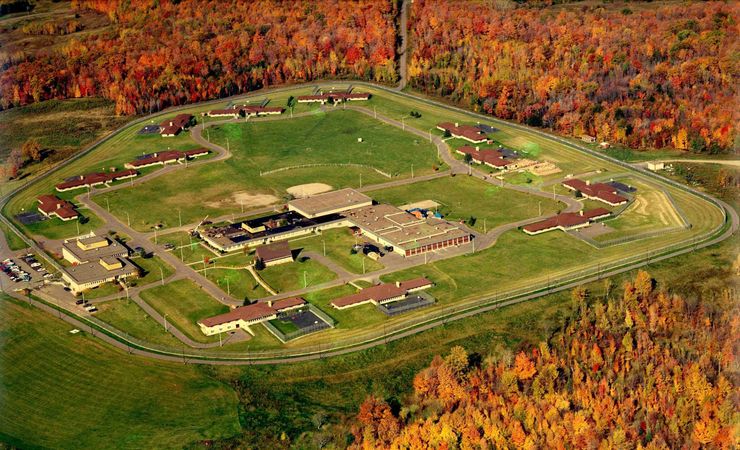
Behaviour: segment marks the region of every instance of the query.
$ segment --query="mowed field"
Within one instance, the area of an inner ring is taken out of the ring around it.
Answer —
[[[179,448],[194,441],[231,437],[240,431],[237,413],[238,396],[225,384],[209,377],[198,367],[147,360],[127,355],[82,332],[76,335],[68,334],[72,327],[45,313],[3,296],[0,300],[0,340],[2,347],[0,354],[0,440],[20,448]]]
[[[125,211],[130,214],[132,226],[143,231],[160,222],[166,227],[179,224],[178,209],[184,223],[198,222],[206,215],[215,217],[283,202],[287,199],[286,190],[292,186],[313,182],[325,183],[335,188],[354,187],[383,182],[410,176],[412,168],[417,175],[432,173],[435,165],[439,166],[434,148],[430,143],[359,113],[338,109],[327,113],[319,111],[309,116],[283,120],[239,122],[213,126],[209,132],[211,141],[232,151],[233,156],[222,162],[195,167],[163,176],[145,184],[96,196],[94,200],[103,206],[108,199],[112,212],[125,221]],[[136,207],[151,198],[158,199],[146,208]],[[369,167],[335,166],[331,164],[359,164]],[[291,169],[264,175],[260,173],[287,168]],[[312,164],[328,164],[321,167],[300,167]],[[377,169],[391,176],[387,177],[371,169]]]
[[[379,202],[392,204],[398,206],[430,199],[439,204],[438,211],[447,219],[453,221],[468,221],[472,217],[476,219],[473,228],[479,231],[490,230],[500,225],[538,216],[541,208],[542,214],[553,214],[559,209],[564,209],[565,205],[553,200],[499,187],[465,175],[458,175],[454,177],[447,177],[391,188],[372,191],[368,194]]]

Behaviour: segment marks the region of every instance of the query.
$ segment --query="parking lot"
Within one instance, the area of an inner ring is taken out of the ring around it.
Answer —
[[[32,284],[42,283],[46,279],[50,279],[54,276],[49,273],[42,263],[37,260],[33,254],[29,253],[13,258],[8,258],[0,262],[0,269],[3,273],[3,285],[7,287],[10,282],[10,289],[19,289],[23,287],[31,287]]]

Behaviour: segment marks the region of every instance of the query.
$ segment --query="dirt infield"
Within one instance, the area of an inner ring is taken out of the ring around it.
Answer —
[[[279,201],[279,198],[270,194],[254,194],[244,191],[237,192],[234,192],[229,198],[218,201],[206,202],[205,206],[216,208],[224,206],[227,204],[238,205],[242,205],[245,207],[250,208],[266,206],[273,204]]]
[[[302,198],[330,191],[334,188],[329,185],[322,183],[309,183],[305,184],[293,186],[287,189],[287,192],[297,198]]]
[[[415,208],[431,210],[439,206],[439,203],[432,200],[425,200],[416,202],[400,206],[400,210],[401,209],[407,210]]]

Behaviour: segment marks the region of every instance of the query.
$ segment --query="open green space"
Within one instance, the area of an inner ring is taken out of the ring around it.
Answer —
[[[169,251],[178,258],[188,264],[192,263],[201,262],[206,258],[211,259],[215,257],[214,253],[203,246],[200,240],[191,236],[186,232],[173,232],[175,233],[161,234],[151,240],[159,245],[170,244],[175,247]]]
[[[14,251],[23,249],[28,247],[26,243],[14,232],[4,223],[0,221],[0,231],[5,237],[7,242],[10,249]]]
[[[44,238],[53,239],[63,239],[86,234],[97,229],[103,225],[103,221],[94,214],[88,209],[81,208],[77,210],[83,217],[68,221],[63,221],[57,218],[52,218],[28,225],[22,225],[16,221],[16,225],[18,225],[32,235],[38,235]],[[26,212],[31,211],[36,212],[37,201],[28,205],[28,208],[23,208]]]
[[[105,322],[135,338],[155,344],[159,344],[167,346],[171,348],[178,348],[182,344],[173,336],[164,330],[163,326],[157,322],[135,303],[134,301],[123,298],[118,300],[109,301],[97,304],[98,312],[94,314],[96,318]]]
[[[207,215],[214,217],[276,203],[287,198],[286,189],[292,186],[312,182],[326,183],[335,188],[373,184],[411,175],[412,167],[415,175],[433,173],[433,166],[439,166],[435,149],[429,142],[360,113],[348,110],[338,110],[285,120],[236,122],[209,127],[210,141],[229,149],[234,156],[222,162],[184,169],[144,184],[95,196],[95,200],[104,206],[107,198],[113,213],[126,220],[125,211],[130,214],[132,226],[143,231],[159,223],[169,226],[179,225],[178,209],[184,223],[195,223]],[[158,202],[149,202],[147,208],[138,208],[139,204],[155,197]],[[287,168],[292,169],[271,173],[264,172]],[[366,167],[336,165],[357,164]],[[328,164],[316,168],[311,164]],[[392,177],[388,178],[374,168]]]
[[[336,274],[320,263],[312,259],[304,257],[298,257],[295,262],[270,266],[258,272],[259,276],[271,287],[278,292],[285,292],[304,288],[317,285],[332,280],[336,278]]]
[[[96,299],[117,294],[125,297],[125,293],[119,284],[111,282],[107,282],[97,287],[84,292],[84,299]]]
[[[189,280],[178,280],[164,285],[155,287],[142,291],[140,296],[160,314],[167,317],[168,323],[176,327],[191,339],[198,342],[218,342],[217,338],[205,336],[197,325],[197,321],[212,316],[228,312],[229,308],[210,296],[193,282]]]
[[[274,319],[268,322],[271,324],[281,332],[285,335],[297,331],[298,327],[289,320],[278,319]]]
[[[385,266],[379,262],[375,261],[360,253],[352,253],[351,250],[354,244],[366,240],[363,238],[356,238],[349,229],[344,228],[340,229],[331,229],[323,231],[320,236],[313,236],[306,238],[293,241],[293,247],[301,248],[305,251],[312,251],[326,256],[336,262],[345,269],[352,273],[359,274],[363,274],[363,263],[365,272],[370,272],[381,269]]]
[[[2,371],[0,384],[0,440],[18,448],[179,448],[195,441],[232,437],[240,431],[237,395],[225,384],[195,366],[146,360],[115,349],[84,332],[74,335],[70,334],[71,326],[46,313],[6,297],[0,297],[0,367]]]
[[[133,260],[134,263],[143,270],[144,276],[138,279],[132,280],[131,285],[140,286],[146,285],[155,282],[160,282],[170,276],[174,273],[174,269],[162,259],[156,256],[146,258],[140,257]]]
[[[246,300],[254,300],[260,298],[266,297],[270,295],[254,278],[250,272],[246,269],[210,268],[205,271],[201,271],[207,278],[215,283],[226,293],[234,297]]]
[[[490,230],[500,225],[538,216],[540,206],[542,214],[551,214],[562,208],[562,204],[553,200],[496,186],[478,179],[462,175],[447,177],[391,188],[373,191],[369,194],[379,202],[393,204],[397,206],[425,200],[431,200],[439,203],[438,211],[449,221],[465,221],[470,225],[473,217],[473,227],[478,231]]]

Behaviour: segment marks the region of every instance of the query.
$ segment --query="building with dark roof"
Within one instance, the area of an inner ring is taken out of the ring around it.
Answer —
[[[585,181],[578,179],[569,179],[562,183],[566,188],[575,191],[580,191],[585,198],[601,201],[612,206],[616,206],[624,204],[628,202],[628,199],[619,194],[617,189],[613,186],[603,183],[592,183],[589,181]]]
[[[321,103],[323,104],[329,102],[330,100],[337,103],[348,101],[361,101],[370,99],[370,93],[331,92],[323,93],[311,95],[303,95],[296,98],[299,103]]]
[[[131,169],[106,173],[94,173],[82,175],[70,178],[55,186],[56,190],[60,192],[88,187],[92,187],[104,184],[108,184],[115,181],[136,177],[139,173],[135,170]]]
[[[257,246],[255,253],[255,258],[259,260],[267,267],[286,263],[293,262],[292,252],[287,241],[280,241],[258,247]]]
[[[164,121],[160,123],[160,135],[164,137],[173,137],[180,133],[182,130],[187,129],[191,125],[193,120],[193,116],[189,114],[179,114],[173,118]]]
[[[63,221],[67,221],[76,219],[80,216],[72,203],[68,201],[60,199],[53,195],[42,195],[37,198],[39,203],[37,209],[45,216],[50,218],[53,217],[57,217]]]
[[[530,235],[534,235],[558,229],[564,231],[572,230],[589,226],[593,222],[610,216],[612,213],[604,208],[597,208],[589,211],[581,211],[577,213],[562,213],[541,221],[524,226],[521,230]]]
[[[174,150],[168,150],[144,155],[124,165],[124,167],[131,169],[139,169],[156,165],[163,165],[185,161],[209,154],[210,150],[203,148],[184,151]]]
[[[448,131],[452,137],[463,139],[475,144],[486,142],[488,139],[487,135],[478,127],[470,125],[459,125],[459,123],[442,122],[437,125],[437,128],[442,131]]]
[[[337,309],[343,309],[356,306],[367,303],[371,303],[375,305],[380,305],[405,299],[411,293],[430,288],[434,284],[429,280],[423,277],[401,282],[380,284],[371,287],[365,288],[354,294],[332,300],[331,305]]]
[[[304,307],[307,303],[303,298],[297,297],[278,300],[274,302],[259,302],[244,306],[238,307],[226,313],[204,319],[198,322],[198,324],[204,334],[209,336],[238,329],[243,329],[254,336],[250,326],[266,321],[276,319],[280,313]]]

